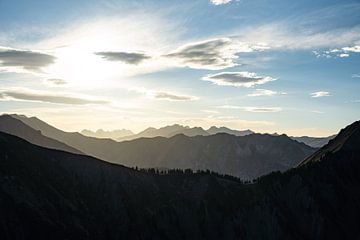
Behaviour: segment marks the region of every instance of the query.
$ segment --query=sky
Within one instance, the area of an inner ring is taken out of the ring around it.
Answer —
[[[28,116],[35,116],[61,129],[68,131],[79,131],[83,129],[129,129],[137,133],[145,128],[177,124],[207,128],[211,126],[224,126],[235,129],[251,129],[256,132],[283,133],[294,136],[328,136],[360,118],[360,2],[356,0],[305,0],[299,1],[277,0],[139,0],[130,1],[114,0],[97,1],[93,0],[53,1],[47,0],[27,1],[0,0],[0,112],[24,114]]]

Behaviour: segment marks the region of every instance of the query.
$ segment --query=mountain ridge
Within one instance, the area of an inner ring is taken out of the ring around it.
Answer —
[[[134,140],[119,142],[114,141],[110,139],[102,139],[86,137],[78,133],[67,133],[53,127],[38,119],[22,118],[25,123],[40,131],[45,135],[67,144],[87,154],[107,161],[132,167],[147,168],[163,168],[170,169],[174,168],[200,170],[208,169],[212,171],[235,176],[245,179],[252,179],[274,171],[284,171],[299,164],[298,163],[315,151],[315,149],[291,139],[285,135],[277,136],[272,136],[268,134],[254,134],[243,136],[236,136],[225,133],[221,133],[207,136],[199,136],[189,137],[181,134],[168,138],[163,137],[147,138],[139,138]]]
[[[283,173],[273,173],[258,179],[251,184],[245,184],[240,181],[228,179],[211,173],[193,173],[176,171],[162,176],[151,171],[141,172],[90,157],[40,147],[8,134],[0,133],[0,208],[3,212],[0,216],[0,238],[5,240],[10,239],[44,239],[50,236],[54,239],[231,239],[358,239],[360,235],[357,221],[360,216],[360,175],[360,158],[358,144],[360,140],[359,128],[335,152],[328,154],[321,159]],[[185,137],[180,135],[176,138]]]

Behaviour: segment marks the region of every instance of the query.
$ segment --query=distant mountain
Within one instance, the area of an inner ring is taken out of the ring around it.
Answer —
[[[116,140],[116,139],[133,135],[135,134],[132,131],[124,129],[118,130],[109,131],[105,131],[101,129],[99,129],[95,132],[90,130],[85,129],[81,131],[81,135],[82,134],[86,136],[100,138],[110,138]]]
[[[274,239],[360,239],[358,220],[360,216],[360,147],[359,122],[342,131],[325,149],[330,150],[321,158],[284,173],[274,173],[259,179],[253,184],[245,184],[233,178],[220,176],[216,174],[172,171],[168,174],[157,174],[153,171],[140,172],[85,156],[47,149],[33,145],[21,139],[4,133],[0,133],[0,239],[49,239],[98,239]]]
[[[316,150],[306,145],[293,140],[284,135],[278,136],[273,136],[265,134],[255,134],[239,137],[223,133],[214,135],[189,137],[182,134],[167,138],[163,137],[147,138],[141,138],[130,141],[116,142],[110,139],[102,139],[86,137],[78,133],[68,133],[57,129],[36,118],[27,118],[20,116],[15,116],[30,126],[41,131],[44,135],[65,143],[89,155],[111,162],[125,165],[125,166],[145,168],[165,168],[170,169],[174,168],[200,170],[208,169],[214,171],[239,177],[243,179],[252,179],[274,171],[284,171],[299,164],[304,159]],[[183,127],[178,125],[171,128],[183,129]],[[165,133],[171,127],[163,129]]]
[[[302,160],[314,152],[314,149],[304,144],[295,141],[283,135],[277,137],[265,134],[254,134],[241,137],[222,133],[214,135],[189,137],[182,134],[169,138],[158,137],[154,138],[145,138],[119,143],[112,157],[108,156],[108,160],[128,166],[146,168],[172,168],[200,170],[208,169],[219,173],[232,175],[245,179],[252,179],[274,171],[284,171],[299,164]]]
[[[320,148],[327,144],[331,139],[335,138],[336,135],[331,135],[333,136],[325,137],[310,137],[306,136],[298,137],[290,137],[293,139],[299,142],[305,143],[307,145],[316,148]]]
[[[200,127],[195,127],[191,128],[187,126],[183,126],[177,124],[169,126],[163,127],[158,129],[150,127],[141,132],[137,134],[130,135],[117,138],[112,138],[118,141],[135,140],[133,139],[144,138],[165,137],[169,138],[178,134],[183,134],[190,137],[195,136],[205,136],[214,135],[220,133],[226,133],[231,135],[240,136],[244,136],[256,133],[250,130],[235,130],[225,127],[219,127],[213,126],[206,130]],[[334,135],[327,137],[310,137],[306,136],[298,137],[289,137],[299,142],[304,143],[309,146],[315,148],[319,148],[325,145],[332,139],[336,136]],[[98,137],[96,135],[83,132],[82,133],[87,136]],[[276,133],[272,135],[279,136]]]
[[[174,136],[178,134],[183,134],[187,136],[197,136],[199,135],[206,136],[210,134],[203,129],[199,127],[197,127],[191,128],[187,126],[183,126],[178,124],[173,124],[175,125],[167,126],[158,129],[150,127],[141,132],[140,133],[125,137],[118,138],[117,140],[120,141],[131,140],[140,138],[144,138],[165,137],[170,137]]]
[[[224,127],[217,127],[213,126],[206,130],[210,135],[212,135],[220,133],[225,133],[237,136],[244,136],[249,135],[254,133],[253,131],[249,130],[242,130],[244,131],[235,130]]]
[[[204,136],[213,135],[219,133],[225,133],[237,136],[243,136],[248,135],[254,133],[253,131],[249,130],[240,131],[238,130],[234,130],[224,127],[217,127],[213,126],[206,130],[200,127],[194,127],[192,128],[187,126],[183,126],[178,124],[174,124],[176,125],[166,126],[158,129],[150,127],[141,132],[140,133],[125,137],[121,137],[116,140],[120,141],[131,140],[139,138],[145,138],[164,137],[168,137],[166,138],[172,137],[178,134],[183,134],[190,137],[197,136]]]
[[[53,139],[46,136],[42,135],[41,131],[32,128],[25,124],[20,120],[16,119],[9,115],[0,115],[0,131],[22,138],[36,145],[37,145],[53,149],[61,150],[74,153],[81,154],[82,152],[59,141]]]

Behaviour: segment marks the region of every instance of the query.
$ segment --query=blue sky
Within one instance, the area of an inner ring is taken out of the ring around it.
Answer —
[[[344,126],[360,118],[360,1],[321,0],[317,1],[249,0],[149,1],[8,1],[0,0],[0,111],[4,113],[19,113],[38,117],[62,129],[72,131],[102,128],[109,129],[126,128],[137,132],[149,126],[159,127],[176,123],[207,128],[213,125],[264,132],[276,132],[295,135],[325,136],[335,133]]]

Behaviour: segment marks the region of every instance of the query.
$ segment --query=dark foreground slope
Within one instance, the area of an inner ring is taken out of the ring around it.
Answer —
[[[89,157],[41,148],[7,134],[0,134],[0,239],[7,239],[53,239],[300,239],[360,239],[360,150],[358,146],[360,139],[360,127],[358,122],[341,131],[346,135],[353,135],[345,140],[336,138],[332,141],[342,141],[341,147],[335,152],[328,153],[318,161],[310,161],[305,165],[282,174],[275,173],[262,178],[253,184],[245,184],[230,178],[226,178],[213,174],[174,173],[166,175],[160,175],[135,171],[121,166],[111,164]],[[354,128],[358,130],[349,131]]]
[[[244,136],[236,136],[223,133],[207,136],[195,136],[191,137],[183,135],[177,135],[170,138],[161,137],[151,138],[143,138],[122,142],[116,142],[110,139],[99,139],[84,136],[78,133],[70,133],[59,130],[34,117],[30,118],[17,115],[11,115],[15,120],[19,119],[32,128],[40,131],[46,136],[55,139],[73,147],[87,154],[107,161],[132,167],[147,168],[165,168],[169,169],[178,168],[183,169],[204,170],[208,169],[217,172],[231,175],[239,177],[243,179],[252,179],[274,171],[284,171],[296,166],[305,158],[312,154],[315,149],[291,139],[285,135],[275,136],[264,134],[255,134]]]

